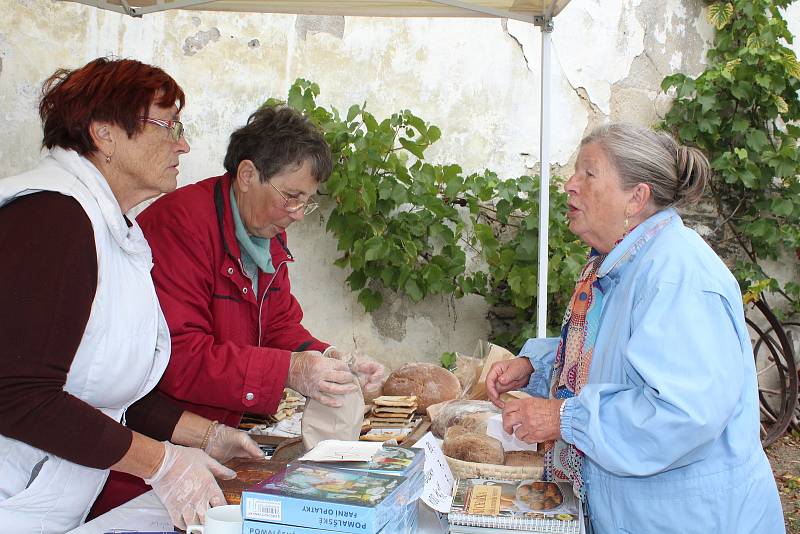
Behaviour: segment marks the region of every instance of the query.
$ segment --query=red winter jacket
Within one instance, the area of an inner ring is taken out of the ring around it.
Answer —
[[[166,317],[172,339],[172,354],[159,388],[187,410],[231,426],[237,426],[244,411],[271,414],[277,409],[286,381],[291,351],[323,350],[329,346],[314,338],[301,324],[302,310],[290,291],[288,264],[294,260],[286,247],[285,232],[270,241],[275,275],[260,273],[258,285],[259,294],[254,296],[251,282],[242,269],[230,203],[231,178],[227,174],[184,187],[159,199],[136,217],[153,251],[154,265],[152,273],[161,306]]]
[[[251,281],[243,272],[230,204],[231,177],[227,174],[183,187],[160,198],[140,214],[137,219],[152,249],[154,265],[152,273],[160,303],[168,323],[172,341],[172,355],[158,388],[185,409],[233,427],[237,426],[244,411],[269,414],[276,412],[287,377],[291,351],[324,350],[329,346],[313,337],[301,324],[303,312],[290,291],[288,264],[294,260],[286,247],[286,234],[282,233],[270,241],[275,275],[260,273],[258,282],[259,296],[253,294]],[[90,516],[94,517],[145,492],[148,488],[140,479],[113,471]]]

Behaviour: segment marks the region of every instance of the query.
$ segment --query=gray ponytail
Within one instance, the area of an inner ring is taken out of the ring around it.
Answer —
[[[705,188],[710,179],[711,173],[711,169],[708,160],[702,152],[697,148],[680,145],[677,148],[678,186],[676,192],[676,200],[681,203],[695,203],[701,198]]]
[[[650,186],[653,203],[658,210],[695,202],[701,198],[704,189],[711,176],[710,164],[704,154],[698,149],[677,144],[668,134],[629,124],[617,123],[598,127],[582,140],[581,146],[591,143],[597,143],[603,147],[620,176],[623,188],[629,189],[640,183],[644,183]]]

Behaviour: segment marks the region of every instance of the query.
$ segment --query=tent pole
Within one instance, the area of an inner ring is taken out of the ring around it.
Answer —
[[[541,88],[540,151],[540,201],[538,266],[537,317],[537,338],[547,338],[547,301],[548,267],[549,215],[550,202],[549,198],[550,176],[550,127],[551,95],[551,36],[553,29],[552,17],[537,17],[536,24],[541,29]]]

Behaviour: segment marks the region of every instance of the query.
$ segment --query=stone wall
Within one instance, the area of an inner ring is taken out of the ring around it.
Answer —
[[[429,151],[434,161],[459,163],[467,172],[490,168],[507,178],[537,171],[539,158],[540,37],[538,29],[519,22],[494,19],[393,19],[170,11],[136,19],[74,3],[46,0],[3,0],[0,29],[0,177],[30,169],[39,158],[40,130],[36,109],[41,82],[58,67],[77,67],[100,55],[131,57],[163,67],[185,88],[189,102],[182,116],[192,151],[181,159],[181,185],[222,173],[222,161],[229,133],[268,97],[283,97],[297,76],[318,82],[322,90],[320,102],[343,110],[363,101],[379,119],[406,107],[443,129],[443,139]],[[556,174],[569,175],[580,138],[594,126],[608,120],[626,120],[644,124],[656,123],[669,102],[659,89],[661,78],[678,70],[692,74],[700,72],[705,51],[713,33],[706,21],[701,0],[573,0],[554,22],[552,79],[553,97],[552,158]],[[289,229],[289,241],[297,262],[292,266],[293,286],[306,314],[305,325],[319,337],[346,348],[357,347],[394,367],[407,360],[437,361],[442,351],[471,352],[477,339],[488,334],[485,304],[477,298],[433,298],[418,304],[388,295],[383,309],[367,316],[344,283],[347,273],[333,266],[337,243],[323,231],[330,204],[323,208]]]

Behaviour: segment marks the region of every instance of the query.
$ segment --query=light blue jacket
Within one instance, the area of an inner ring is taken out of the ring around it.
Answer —
[[[785,532],[782,510],[771,468],[759,442],[759,411],[755,368],[739,288],[733,276],[709,246],[693,231],[685,227],[674,209],[667,209],[644,221],[610,252],[597,273],[605,293],[600,325],[588,380],[579,395],[566,401],[560,427],[563,439],[586,453],[583,470],[593,527],[600,534],[722,534],[772,534]],[[535,370],[528,387],[529,393],[546,397],[558,338],[529,340],[520,353],[530,358]],[[672,220],[639,250],[628,250],[644,232],[667,217]],[[617,263],[629,251],[634,255],[629,262]]]

